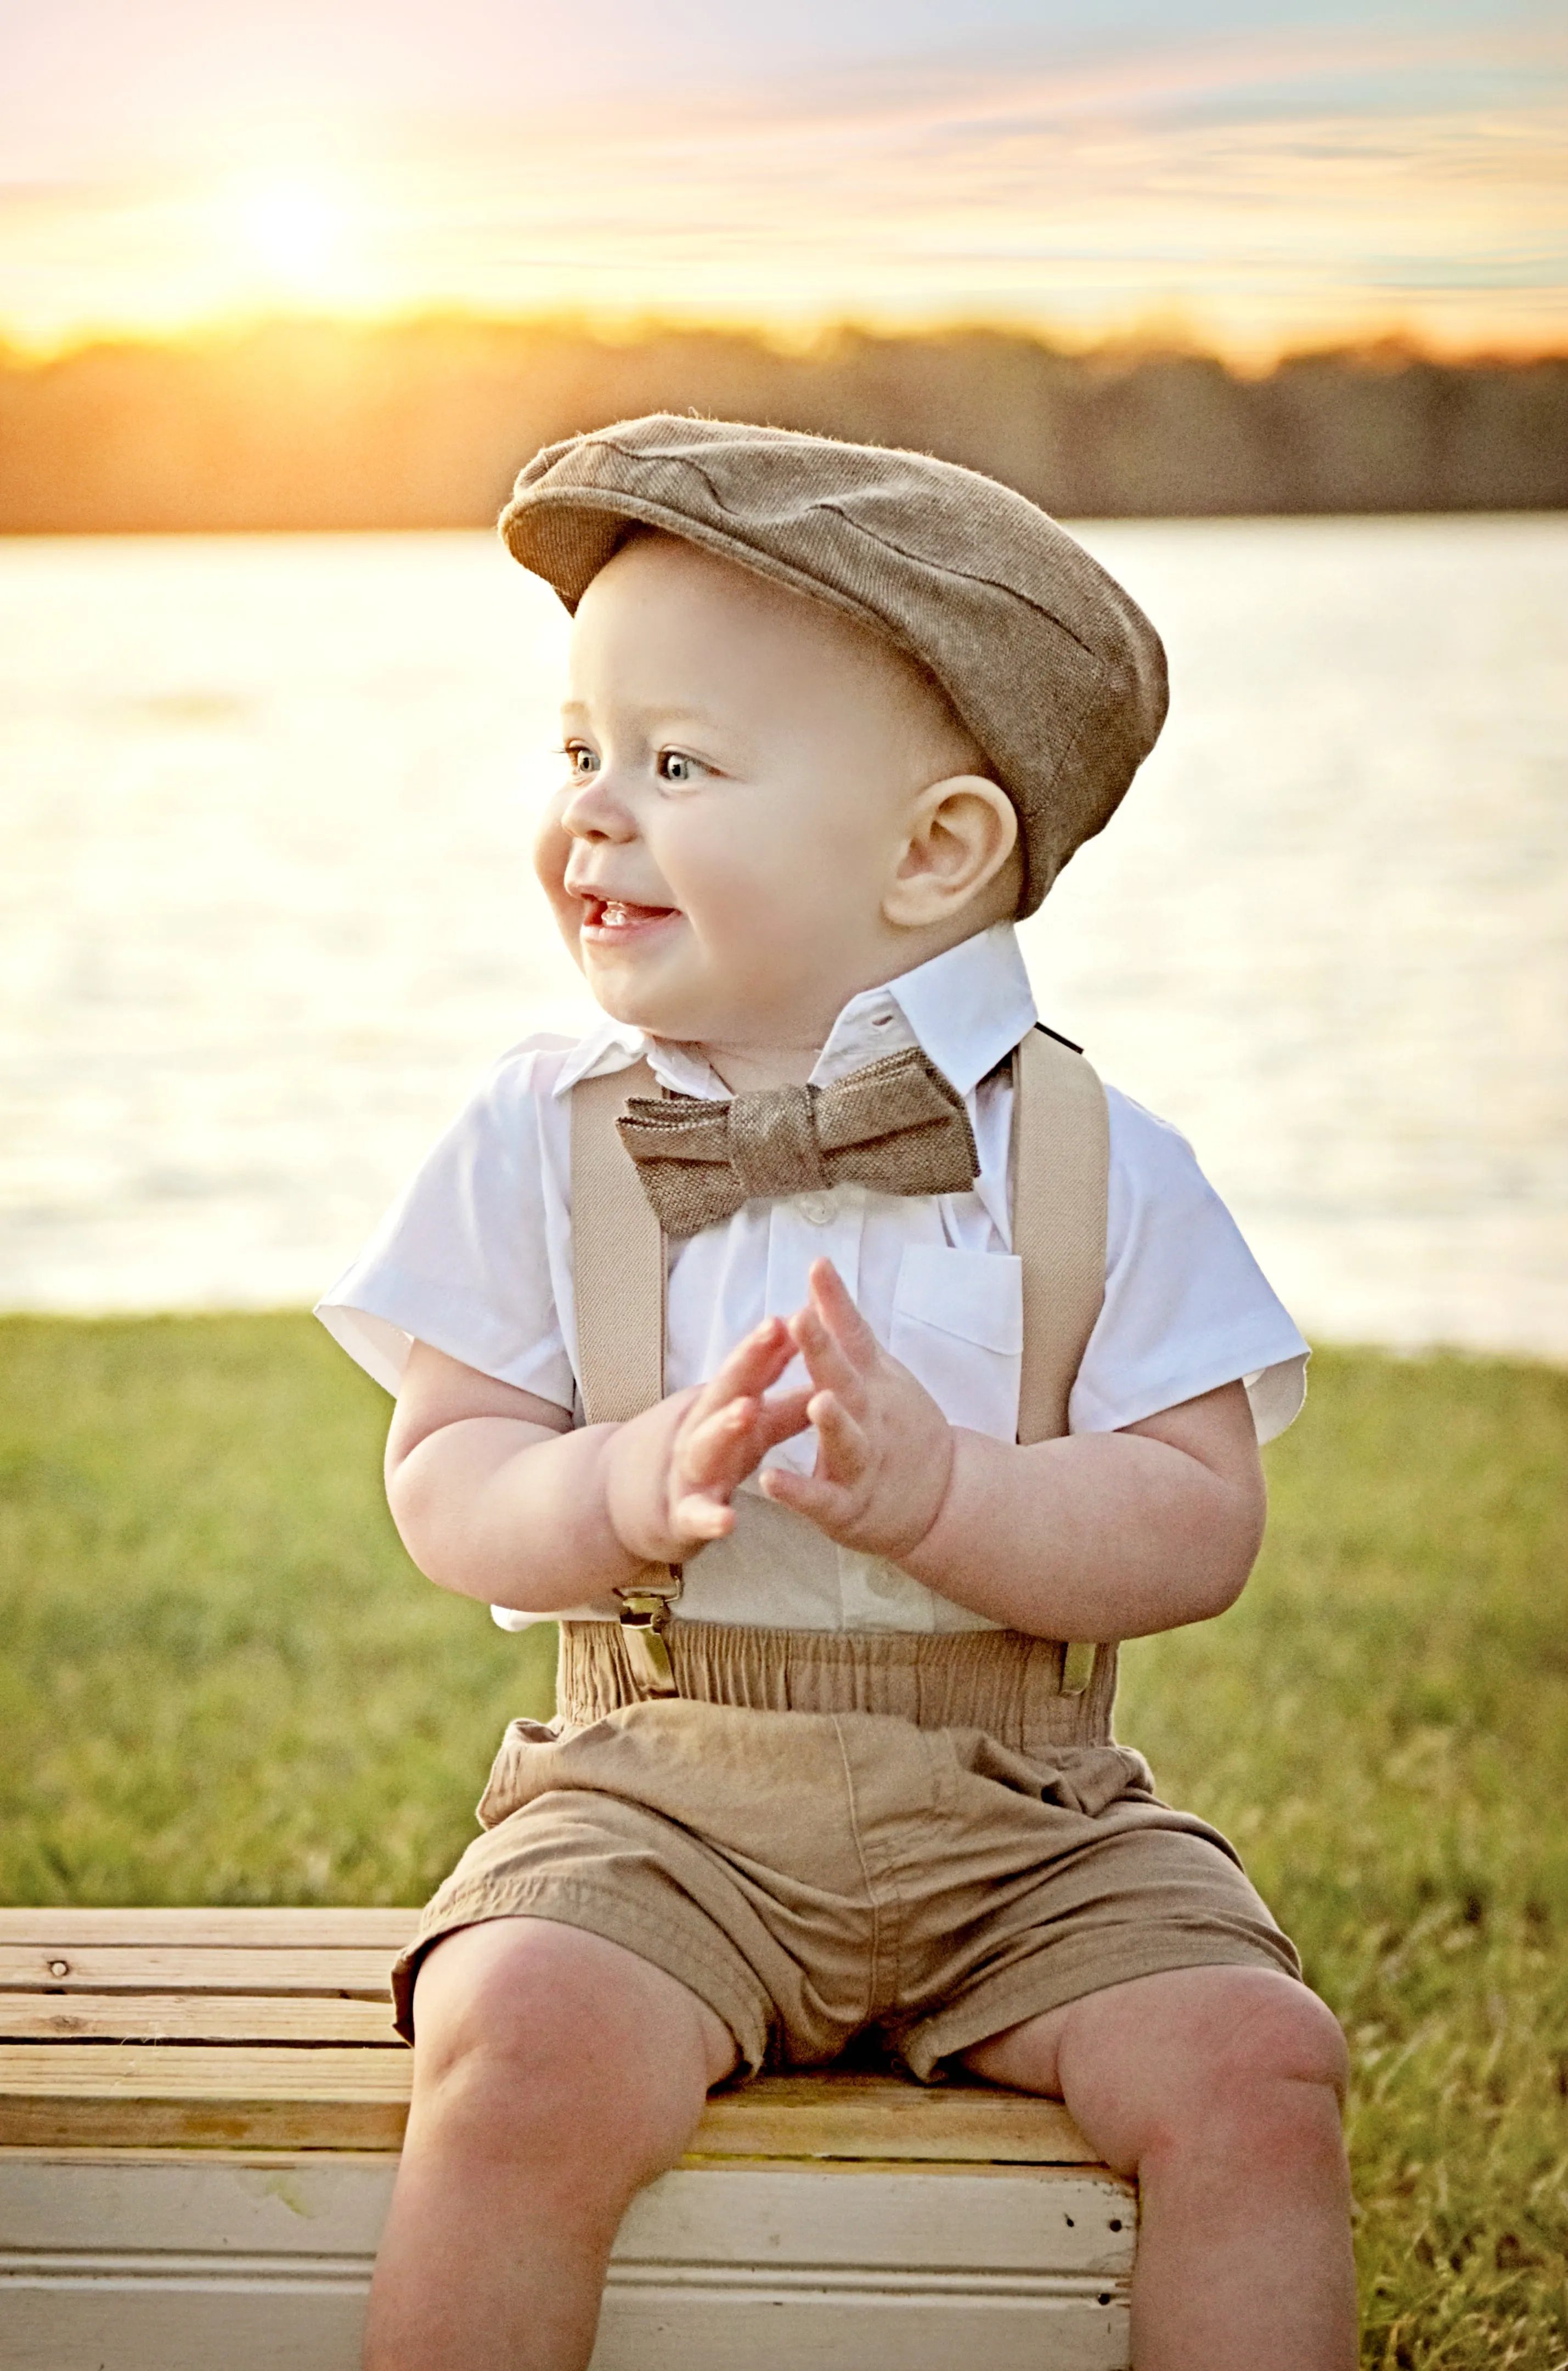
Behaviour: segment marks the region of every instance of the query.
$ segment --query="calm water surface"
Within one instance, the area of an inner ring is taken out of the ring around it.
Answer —
[[[531,813],[550,780],[563,627],[553,603],[482,535],[0,541],[0,1307],[79,1310],[297,1302],[331,1278],[489,1058],[530,1027],[576,1024],[587,1010],[527,870]],[[1025,939],[1043,1011],[1122,1086],[1184,1128],[1308,1331],[1408,1346],[1439,1340],[1568,1356],[1568,520],[1522,519],[1118,524],[1083,531],[1162,625],[1171,650],[1175,700],[1166,736],[1109,833],[1077,858]]]

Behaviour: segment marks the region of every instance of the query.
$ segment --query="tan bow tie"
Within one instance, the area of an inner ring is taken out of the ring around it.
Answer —
[[[632,1099],[617,1127],[665,1233],[681,1239],[730,1218],[750,1197],[780,1197],[849,1183],[903,1197],[967,1191],[979,1171],[975,1144],[962,1098],[921,1050],[912,1047],[880,1058],[824,1088],[789,1085],[740,1094],[726,1102],[683,1096]]]

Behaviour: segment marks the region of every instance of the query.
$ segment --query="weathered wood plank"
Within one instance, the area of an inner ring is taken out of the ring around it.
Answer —
[[[739,2160],[680,2169],[657,2180],[632,2203],[612,2254],[617,2265],[809,2266],[866,2271],[939,2270],[1124,2278],[1132,2264],[1137,2207],[1133,2192],[1100,2169]],[[0,2283],[28,2256],[133,2258],[155,2276],[167,2261],[219,2253],[285,2264],[326,2256],[374,2258],[390,2197],[396,2162],[389,2156],[276,2152],[0,2152]]]
[[[412,2075],[411,2053],[328,2046],[316,2049],[85,2043],[0,2045],[0,2142],[27,2146],[86,2145],[121,2147],[195,2146],[395,2149],[401,2146]]]
[[[667,2174],[635,2201],[615,2241],[595,2371],[923,2371],[972,2363],[998,2371],[1126,2371],[1129,2356],[1128,2284],[1136,2213],[1128,2190],[1096,2169],[772,2164],[745,2159]],[[390,2157],[211,2152],[0,2156],[0,2358],[11,2371],[355,2371],[368,2276],[392,2184]]]
[[[0,1945],[71,1949],[92,1944],[122,1945],[244,1946],[283,1949],[300,1948],[356,1948],[396,1953],[412,1936],[420,1913],[411,1908],[257,1908],[185,1907],[134,1908],[0,1907]]]
[[[1128,2371],[1129,2318],[1124,2300],[1113,2293],[1103,2306],[1094,2293],[1056,2297],[989,2296],[936,2280],[909,2293],[866,2286],[814,2293],[804,2283],[751,2288],[619,2282],[612,2270],[590,2371],[734,2371],[738,2364],[761,2371],[944,2371],[967,2363],[995,2371]]]
[[[958,2363],[983,2365],[983,2371],[1129,2371],[1129,2316],[1123,2299],[999,2299],[933,2289],[912,2296],[863,2291],[823,2295],[784,2289],[735,2296],[724,2289],[623,2284],[611,2279],[590,2371],[952,2371]],[[277,2287],[234,2271],[167,2293],[143,2285],[88,2281],[75,2289],[34,2291],[14,2283],[0,2305],[0,2335],[8,2371],[359,2371],[367,2284],[339,2277]]]
[[[12,2145],[157,2147],[188,2145],[378,2148],[400,2145],[412,2077],[412,2053],[377,2049],[216,2048],[82,2042],[74,2045],[0,2044],[0,2142]],[[1061,2104],[981,2087],[926,2090],[894,2077],[842,2076],[767,2078],[710,2100],[693,2142],[693,2157],[756,2157],[1011,2163],[1093,2163],[1095,2157]]]
[[[0,1990],[46,1991],[217,1993],[260,1995],[354,1995],[371,1999],[389,1999],[389,1969],[394,1953],[383,1948],[297,1948],[284,1951],[241,1946],[94,1945],[22,1946],[0,1943]]]
[[[1061,2103],[978,2085],[925,2088],[895,2076],[840,2074],[771,2077],[712,2098],[693,2139],[691,2156],[738,2156],[1039,2164],[1095,2163],[1094,2154]]]
[[[357,1999],[210,1995],[0,1991],[0,2040],[68,2042],[99,2041],[252,2043],[331,2043],[404,2047],[394,2029],[389,2002]]]

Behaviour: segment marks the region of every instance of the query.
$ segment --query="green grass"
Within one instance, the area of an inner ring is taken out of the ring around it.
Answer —
[[[97,1324],[0,1321],[0,1556],[6,1651],[0,1683],[0,1892],[9,1901],[96,1903],[414,1902],[429,1891],[475,1832],[471,1810],[505,1720],[540,1693],[540,1658],[554,1634],[508,1639],[480,1607],[433,1589],[406,1560],[385,1508],[378,1472],[389,1404],[308,1317],[288,1314]]]
[[[1266,1554],[1243,1602],[1220,1623],[1130,1648],[1119,1727],[1150,1754],[1165,1793],[1206,1813],[1233,1835],[1351,2035],[1357,2066],[1352,2112],[1368,2366],[1568,2366],[1568,1374],[1503,1362],[1320,1353],[1307,1415],[1269,1454],[1274,1513]],[[412,1573],[385,1516],[377,1469],[387,1405],[306,1318],[283,1315],[82,1324],[21,1319],[0,1322],[0,1552],[6,1655],[0,1677],[0,1895],[24,1902],[416,1902],[472,1834],[471,1808],[505,1718],[547,1694],[546,1634],[514,1640]]]

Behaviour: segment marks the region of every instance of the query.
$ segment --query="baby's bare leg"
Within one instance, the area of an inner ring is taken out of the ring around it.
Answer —
[[[593,2350],[607,2256],[633,2195],[682,2153],[710,2088],[733,2067],[734,2041],[715,2014],[671,1976],[618,1945],[556,1922],[508,1917],[462,1930],[436,1945],[418,1972],[413,2099],[398,2180],[372,2286],[365,2361],[374,2371],[582,2371]]]
[[[994,2037],[964,2055],[975,2072],[1016,2088],[1063,2097],[1088,2140],[1115,2169],[1140,2180],[1140,2227],[1133,2290],[1133,2365],[1145,2371],[1353,2371],[1357,2353],[1349,2183],[1339,2120],[1346,2053],[1335,2018],[1306,1988],[1265,1969],[1217,1967],[1172,1972],[1110,1987]]]

